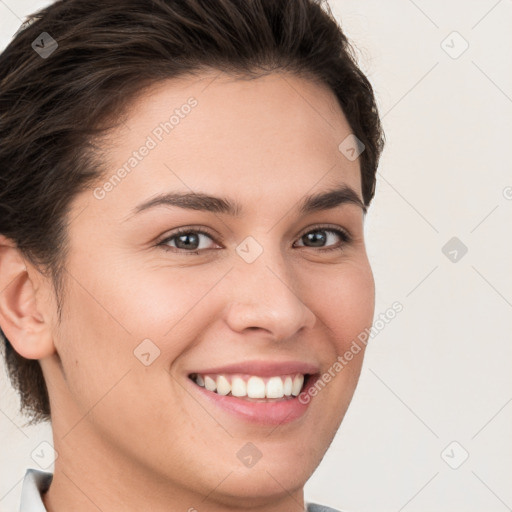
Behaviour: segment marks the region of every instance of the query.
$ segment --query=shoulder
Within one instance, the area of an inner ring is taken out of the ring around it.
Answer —
[[[45,492],[48,490],[53,478],[53,473],[30,468],[29,467],[26,471],[22,487],[20,506],[20,512],[46,512],[41,496]]]

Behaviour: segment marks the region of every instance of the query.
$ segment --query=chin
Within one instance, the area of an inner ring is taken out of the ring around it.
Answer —
[[[227,477],[225,482],[219,486],[215,492],[216,500],[231,506],[236,506],[240,509],[244,503],[250,503],[250,508],[257,506],[263,506],[270,503],[274,503],[279,500],[290,500],[294,499],[290,495],[302,490],[306,482],[310,475],[306,475],[304,469],[283,475],[281,466],[280,471],[269,468],[256,470],[256,467],[248,470],[237,469]],[[291,465],[287,469],[292,470]]]

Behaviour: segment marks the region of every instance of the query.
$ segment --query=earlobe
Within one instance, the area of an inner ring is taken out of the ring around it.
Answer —
[[[42,311],[38,310],[36,299],[36,289],[27,269],[25,262],[15,244],[4,236],[0,234],[0,327],[15,350],[22,356],[28,359],[42,359],[55,352],[50,326],[46,320]]]

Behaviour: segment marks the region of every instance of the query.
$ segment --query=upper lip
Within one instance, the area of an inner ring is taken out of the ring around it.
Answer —
[[[265,377],[266,376],[275,376],[299,373],[300,374],[314,374],[319,372],[319,368],[315,364],[297,361],[285,361],[281,362],[271,361],[264,361],[260,360],[250,361],[245,361],[224,366],[212,367],[194,371],[191,373],[202,374],[246,374]]]

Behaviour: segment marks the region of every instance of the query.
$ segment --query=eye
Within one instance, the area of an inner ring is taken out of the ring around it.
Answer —
[[[214,242],[213,236],[204,230],[192,228],[179,228],[157,244],[165,250],[183,254],[198,255],[200,251],[205,251],[215,247],[208,247],[208,243],[201,245],[201,238],[204,237],[209,239]],[[342,250],[346,244],[350,243],[352,239],[348,232],[342,229],[328,226],[319,226],[313,229],[310,229],[299,238],[299,241],[304,241],[310,245],[302,245],[302,247],[315,248],[323,252],[334,250]],[[336,244],[336,237],[342,241]],[[328,244],[334,240],[334,245]]]
[[[163,246],[164,249],[176,252],[180,252],[192,254],[199,254],[199,250],[205,250],[210,247],[201,246],[201,237],[206,237],[213,241],[213,239],[211,235],[205,231],[196,229],[186,228],[181,228],[157,244],[159,246]],[[175,241],[176,246],[169,246],[169,243]]]
[[[322,251],[342,250],[346,244],[350,243],[352,239],[348,232],[342,229],[328,226],[318,226],[312,230],[310,230],[301,236],[299,240],[304,240],[314,245],[309,245],[306,247],[317,248]],[[325,247],[324,244],[328,244],[328,242],[336,239],[336,237],[342,240],[341,242],[333,246],[329,246]]]

